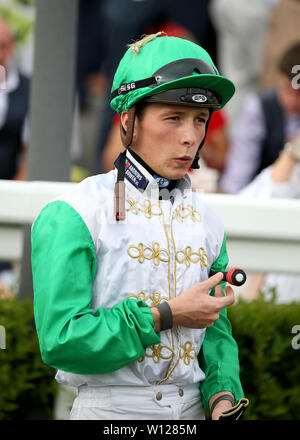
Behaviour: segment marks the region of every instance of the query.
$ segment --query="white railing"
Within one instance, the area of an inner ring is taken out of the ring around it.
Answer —
[[[223,220],[227,236],[228,252],[230,259],[230,267],[239,266],[249,271],[281,271],[295,273],[300,273],[300,201],[287,199],[251,199],[238,196],[206,193],[201,196],[208,203],[219,213]],[[27,224],[31,224],[44,204],[53,198],[77,184],[71,183],[49,182],[24,182],[0,180],[0,261],[19,261],[22,257],[23,235],[22,227]]]

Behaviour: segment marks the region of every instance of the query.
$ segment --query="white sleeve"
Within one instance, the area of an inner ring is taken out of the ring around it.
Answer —
[[[271,174],[272,170],[272,166],[270,166],[265,169],[248,185],[244,189],[239,192],[240,195],[247,197],[251,197],[262,198],[266,197],[273,198],[300,198],[300,162],[295,167],[289,181],[280,183],[277,183],[272,180]]]

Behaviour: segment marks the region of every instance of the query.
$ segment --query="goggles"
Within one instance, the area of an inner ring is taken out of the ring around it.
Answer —
[[[134,90],[144,87],[149,87],[154,88],[160,85],[177,80],[181,78],[191,76],[195,74],[213,75],[217,75],[217,72],[212,65],[198,58],[187,58],[185,59],[181,59],[167,64],[156,71],[151,77],[140,80],[122,84],[119,88],[114,90],[111,95],[111,100],[120,95],[126,94]]]
[[[185,106],[190,106],[192,105],[196,107],[217,108],[221,108],[221,98],[218,94],[207,89],[201,88],[182,88],[178,89],[172,89],[154,94],[141,100],[141,102],[155,102],[165,104],[173,104]]]

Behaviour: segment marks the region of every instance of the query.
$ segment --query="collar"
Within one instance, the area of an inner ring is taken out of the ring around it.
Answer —
[[[166,193],[169,189],[163,184],[165,184],[164,180],[170,181],[169,180],[156,175],[150,167],[135,153],[127,149],[126,151],[125,174],[125,180],[131,184],[131,186],[148,197],[158,199],[160,195],[160,189]],[[179,189],[181,193],[191,189],[191,180],[187,173],[183,178],[177,180],[175,186],[171,189]],[[114,164],[118,170],[118,168],[120,155],[119,155]]]

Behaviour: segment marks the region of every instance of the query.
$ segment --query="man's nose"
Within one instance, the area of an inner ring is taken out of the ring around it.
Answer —
[[[196,140],[196,130],[194,126],[193,122],[186,122],[188,123],[184,124],[182,134],[182,143],[188,146],[192,146],[195,144]]]

